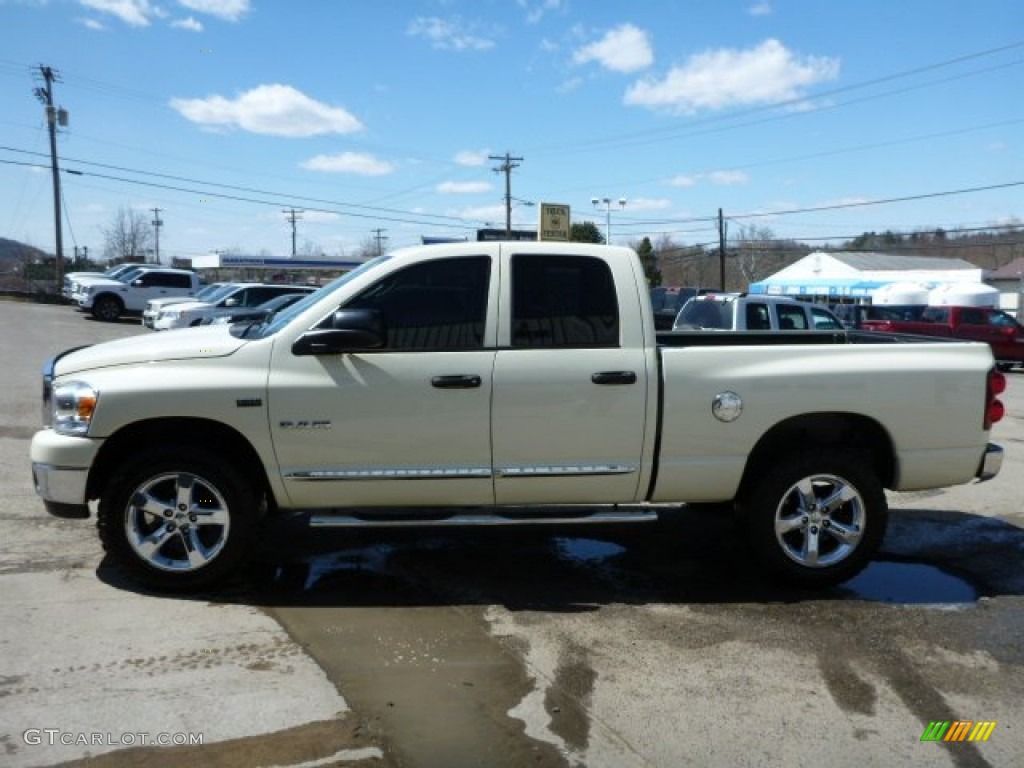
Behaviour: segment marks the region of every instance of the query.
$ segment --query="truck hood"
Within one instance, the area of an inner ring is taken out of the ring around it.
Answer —
[[[206,302],[197,301],[192,297],[186,297],[185,301],[172,303],[175,311],[192,311],[198,309],[208,309],[214,306]]]
[[[220,325],[177,330],[163,333],[150,333],[102,343],[82,348],[59,357],[55,367],[55,375],[62,376],[100,368],[143,363],[196,358],[224,357],[232,353],[248,342],[230,335],[230,326]]]
[[[89,277],[76,278],[73,280],[81,285],[89,286],[100,285],[104,286],[125,287],[126,284],[120,281],[100,275]]]

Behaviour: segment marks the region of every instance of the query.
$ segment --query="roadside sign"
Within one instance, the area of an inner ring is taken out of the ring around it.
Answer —
[[[570,209],[568,205],[545,203],[540,203],[538,234],[538,240],[568,242],[570,238]]]

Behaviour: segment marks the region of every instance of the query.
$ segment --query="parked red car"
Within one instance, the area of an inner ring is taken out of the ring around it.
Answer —
[[[1007,370],[1015,366],[1024,366],[1024,327],[1008,313],[994,308],[951,306],[929,306],[924,309],[917,320],[878,319],[861,321],[860,327],[865,330],[949,337],[963,340],[980,341],[989,343],[1000,369]]]

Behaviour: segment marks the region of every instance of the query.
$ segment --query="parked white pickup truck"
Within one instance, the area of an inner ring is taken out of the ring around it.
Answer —
[[[96,319],[113,322],[126,312],[137,314],[143,311],[149,300],[157,298],[191,296],[197,293],[201,288],[199,277],[196,273],[187,270],[167,268],[142,268],[137,273],[129,272],[121,276],[122,280],[97,278],[84,281],[77,296],[77,304],[80,309],[91,312]]]
[[[845,332],[757,333],[656,333],[643,271],[631,249],[592,245],[512,242],[448,244],[404,249],[366,263],[262,323],[204,327],[110,342],[59,354],[44,367],[44,427],[31,442],[34,483],[50,512],[67,517],[89,516],[88,501],[97,500],[99,533],[108,552],[138,579],[156,588],[185,589],[211,585],[237,569],[259,537],[261,516],[281,510],[308,510],[313,526],[581,521],[577,505],[587,505],[591,521],[651,520],[665,502],[710,503],[710,509],[734,508],[756,556],[775,574],[809,587],[836,584],[858,573],[877,550],[886,528],[885,489],[915,490],[988,479],[1000,469],[1002,449],[988,442],[990,426],[1003,415],[997,396],[1005,382],[986,345],[932,341],[911,343],[896,336]]]

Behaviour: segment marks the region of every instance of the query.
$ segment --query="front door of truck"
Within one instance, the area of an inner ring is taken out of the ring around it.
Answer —
[[[387,340],[383,349],[337,354],[295,355],[288,344],[275,345],[269,380],[270,428],[285,487],[294,506],[319,507],[362,505],[458,505],[494,503],[491,475],[490,412],[494,355],[493,322],[487,323],[491,299],[491,257],[475,254],[421,262],[390,272],[344,305],[348,308],[378,309],[385,323]]]
[[[643,447],[648,380],[637,296],[617,296],[612,265],[603,259],[584,255],[518,253],[502,252],[502,273],[511,277],[502,288],[502,325],[494,374],[492,437],[496,499],[500,504],[626,502],[637,499]],[[617,264],[619,284],[633,286],[636,279],[627,263]],[[635,310],[634,322],[624,329],[619,302]]]

